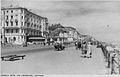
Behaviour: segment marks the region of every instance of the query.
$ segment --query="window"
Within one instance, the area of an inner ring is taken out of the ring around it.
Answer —
[[[24,23],[25,27],[26,25],[26,20]]]
[[[5,15],[5,11],[3,11],[4,16]]]
[[[23,36],[20,37],[23,39]]]
[[[7,12],[8,14],[8,9]]]
[[[11,16],[11,19],[13,19],[13,16]]]
[[[5,37],[5,41],[7,44],[8,40],[7,42],[7,37]]]
[[[27,23],[27,27],[29,27],[29,23]]]
[[[7,21],[8,20],[8,16],[6,16]]]
[[[13,10],[11,10],[11,13],[13,13]]]
[[[6,33],[9,33],[9,29],[6,29]]]
[[[13,40],[16,41],[16,37],[13,37]]]
[[[36,25],[34,25],[34,28],[36,28]]]
[[[19,31],[20,30],[16,29],[16,33],[19,33]]]
[[[16,23],[16,26],[18,26],[18,21],[14,22]]]
[[[22,28],[21,33],[23,33],[23,29]]]
[[[23,22],[21,22],[21,26],[23,26]]]
[[[6,26],[8,26],[8,22],[6,22]]]
[[[21,16],[21,19],[23,19],[23,16]]]
[[[11,33],[13,33],[13,29],[11,29]]]
[[[13,22],[11,20],[11,26],[13,26]]]

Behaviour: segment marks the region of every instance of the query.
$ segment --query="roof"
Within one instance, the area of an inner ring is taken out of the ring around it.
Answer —
[[[5,27],[5,29],[19,29],[21,27]]]
[[[47,20],[47,18],[45,17],[43,17],[32,12],[26,8],[20,7],[2,7],[1,10],[5,10],[18,9],[23,9],[30,13],[39,17]]]
[[[67,29],[76,30],[74,27],[64,27]]]
[[[28,10],[26,8],[20,7],[5,7],[7,8],[3,7],[2,6],[1,10],[13,9],[24,9]]]

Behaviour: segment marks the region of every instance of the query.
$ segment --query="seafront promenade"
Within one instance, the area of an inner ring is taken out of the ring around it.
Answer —
[[[96,74],[101,75],[105,75],[109,72],[107,72],[106,63],[104,59],[104,57],[101,49],[100,48],[96,48],[96,46],[92,46],[93,52],[92,58],[85,58],[81,57],[81,50],[76,50],[75,46],[69,47],[62,51],[56,51],[53,49],[49,49],[42,51],[38,45],[39,50],[34,51],[34,48],[33,51],[23,51],[25,50],[18,52],[12,52],[10,51],[13,55],[14,53],[18,55],[21,54],[25,54],[26,56],[24,60],[12,61],[2,61],[2,73],[5,74],[9,73],[14,74],[24,74],[28,73],[33,74],[37,73],[46,74],[84,74],[89,74],[93,75]],[[7,52],[8,53],[4,53],[4,55],[11,54]],[[51,47],[49,46],[48,46],[49,48]]]
[[[39,72],[45,74],[94,74],[92,75],[96,74],[107,75],[114,74],[118,74],[120,73],[119,60],[119,55],[120,57],[119,51],[113,52],[112,53],[107,50],[106,49],[106,43],[99,42],[99,44],[97,45],[92,45],[92,58],[85,58],[81,57],[82,55],[82,51],[80,50],[76,50],[76,49],[73,43],[65,46],[65,50],[60,51],[56,51],[54,48],[54,45],[44,45],[46,46],[39,44],[33,45],[33,44],[26,46],[28,47],[18,46],[6,47],[2,48],[1,55],[1,56],[12,55],[26,55],[25,59],[23,60],[19,60],[11,62],[9,61],[2,61],[2,67],[3,73],[25,73],[37,73]],[[13,66],[17,68],[19,67],[16,66],[20,66],[19,71],[17,71],[17,69],[11,71],[7,69],[12,69]],[[24,67],[20,64],[23,63],[24,65]],[[37,71],[32,71],[32,69],[36,70]],[[7,63],[9,65],[6,67]],[[27,64],[30,63],[30,65]],[[39,68],[39,69],[37,68],[38,66]],[[22,69],[22,70],[20,69],[21,67]],[[24,72],[22,71],[25,70]],[[29,68],[29,72],[28,70]],[[36,63],[38,64],[35,64]],[[53,67],[54,66],[56,67]],[[40,70],[41,69],[43,70]],[[71,70],[73,71],[70,71]]]

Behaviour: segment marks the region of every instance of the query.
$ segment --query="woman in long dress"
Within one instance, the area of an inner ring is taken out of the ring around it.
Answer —
[[[88,42],[87,47],[87,55],[86,53],[87,58],[91,58],[92,56],[91,57],[92,53],[92,46],[90,42]]]
[[[82,47],[81,51],[82,49],[82,57],[86,57],[87,50],[87,46],[86,42],[83,42]]]

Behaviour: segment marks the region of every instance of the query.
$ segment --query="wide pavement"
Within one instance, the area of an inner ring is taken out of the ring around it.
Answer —
[[[6,74],[37,74],[79,74],[77,75],[82,74],[91,74],[104,75],[108,72],[107,71],[105,67],[105,64],[103,54],[101,50],[102,49],[99,49],[94,46],[93,47],[93,53],[92,58],[82,58],[81,56],[81,52],[80,50],[76,50],[75,47],[69,47],[67,48],[63,51],[55,51],[54,49],[48,50],[41,52],[39,50],[35,52],[34,51],[29,53],[24,53],[26,56],[24,60],[10,61],[2,61],[1,66],[2,64],[2,75],[3,73]]]

